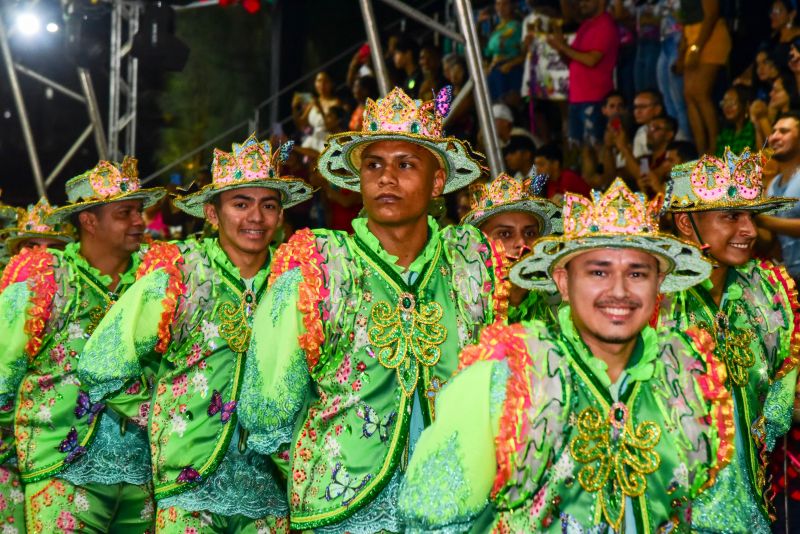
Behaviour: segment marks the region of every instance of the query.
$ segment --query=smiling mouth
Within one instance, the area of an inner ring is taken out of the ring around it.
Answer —
[[[251,230],[253,229],[247,229],[239,231],[243,234],[250,237],[261,237],[265,235],[266,231],[262,230]]]
[[[734,243],[730,242],[732,243],[728,243],[728,245],[734,248],[742,250],[746,250],[750,249],[751,244],[747,243]]]
[[[613,322],[622,322],[630,318],[634,312],[636,308],[628,306],[620,307],[622,306],[597,306],[597,309],[605,316]]]

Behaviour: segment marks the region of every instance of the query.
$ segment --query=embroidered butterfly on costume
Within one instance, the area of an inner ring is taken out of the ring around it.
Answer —
[[[86,448],[82,446],[78,445],[78,435],[75,427],[71,427],[71,428],[67,435],[66,439],[63,440],[58,447],[58,450],[63,453],[67,453],[67,457],[64,460],[66,464],[72,464],[78,457],[86,452]]]
[[[368,473],[358,485],[339,461],[332,470],[332,479],[325,492],[325,496],[328,501],[342,497],[342,505],[347,506],[364,486],[372,477]]]
[[[79,391],[77,402],[74,412],[75,416],[80,419],[88,414],[89,416],[87,422],[90,426],[92,424],[97,414],[103,410],[105,406],[104,403],[91,403],[89,395],[83,391]]]
[[[220,412],[220,417],[222,424],[227,423],[235,410],[237,405],[237,401],[231,401],[224,403],[218,390],[214,390],[212,394],[209,406],[207,412],[209,416],[213,416]]]
[[[452,100],[452,86],[446,84],[438,93],[435,98],[435,104],[437,113],[444,119],[449,113]]]
[[[190,466],[187,466],[182,469],[177,478],[177,483],[185,483],[200,482],[202,481],[202,477],[198,471]]]
[[[372,407],[365,405],[356,410],[356,415],[365,421],[362,428],[362,434],[364,438],[370,438],[377,432],[382,443],[388,441],[390,428],[394,422],[397,414],[393,411],[382,419]]]

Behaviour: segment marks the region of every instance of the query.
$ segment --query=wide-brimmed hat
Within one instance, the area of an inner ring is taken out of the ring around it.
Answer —
[[[412,100],[402,89],[395,87],[386,97],[375,101],[368,98],[364,108],[362,132],[345,132],[329,136],[327,144],[319,158],[318,165],[319,172],[334,185],[354,191],[360,191],[360,166],[362,150],[369,144],[380,141],[405,141],[419,145],[429,150],[437,159],[448,175],[443,192],[448,193],[468,185],[481,175],[481,166],[478,161],[480,156],[473,152],[467,143],[453,137],[444,137],[442,122],[449,111],[451,93],[449,87],[444,88],[433,101]]]
[[[679,291],[693,286],[708,278],[712,269],[711,263],[703,257],[700,249],[693,244],[659,231],[659,214],[662,202],[659,196],[649,202],[642,193],[634,193],[618,177],[605,193],[593,190],[591,199],[572,193],[565,194],[563,210],[564,232],[563,236],[547,236],[536,241],[530,253],[522,258],[509,272],[512,283],[524,288],[551,291],[556,289],[552,277],[553,272],[574,257],[588,251],[603,248],[633,248],[652,254],[659,262],[660,270],[667,274],[661,285],[661,291],[665,293]]]
[[[166,190],[160,187],[150,188],[141,188],[138,174],[137,159],[126,155],[120,165],[102,160],[93,168],[67,181],[65,186],[67,195],[67,204],[52,211],[47,218],[46,223],[52,225],[68,220],[71,216],[94,206],[127,200],[141,200],[145,209],[155,204],[167,194]]]
[[[767,197],[763,183],[762,168],[766,158],[759,152],[752,152],[748,147],[738,156],[726,146],[723,159],[709,154],[699,159],[675,166],[671,173],[671,180],[667,186],[667,212],[689,212],[719,210],[741,210],[762,213],[769,213],[788,208],[800,199],[781,197]]]
[[[545,175],[537,174],[533,169],[529,177],[520,180],[507,174],[503,173],[487,184],[477,183],[470,185],[471,201],[471,210],[462,219],[461,224],[470,224],[474,226],[479,226],[495,215],[507,212],[524,212],[532,215],[538,220],[540,236],[562,232],[561,211],[555,203],[540,196],[547,179]]]
[[[174,199],[174,205],[186,213],[199,218],[205,218],[203,205],[211,201],[214,197],[222,192],[235,189],[256,187],[273,189],[281,193],[281,203],[283,208],[288,208],[311,198],[314,188],[298,177],[280,176],[280,165],[286,161],[293,145],[291,141],[280,146],[273,155],[270,141],[259,142],[253,133],[241,144],[234,143],[230,153],[215,148],[211,168],[213,181],[196,192]]]
[[[45,238],[52,239],[66,243],[73,242],[75,238],[74,226],[66,222],[51,224],[46,222],[54,209],[43,196],[35,205],[29,205],[26,210],[18,210],[17,225],[0,231],[6,237],[5,242],[7,248],[11,254],[17,253],[21,243],[28,239]]]

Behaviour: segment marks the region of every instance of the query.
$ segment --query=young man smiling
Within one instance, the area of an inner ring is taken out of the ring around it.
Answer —
[[[462,351],[459,372],[437,402],[437,420],[421,435],[398,502],[409,532],[689,532],[691,521],[689,504],[725,460],[718,456],[718,425],[725,425],[725,407],[710,397],[718,364],[696,351],[707,349],[701,332],[656,331],[649,326],[659,292],[685,289],[708,276],[711,268],[698,249],[658,231],[659,201],[647,202],[643,195],[633,193],[618,178],[605,194],[595,191],[592,199],[567,193],[563,207],[564,235],[543,237],[511,270],[511,281],[522,287],[559,291],[565,304],[558,313],[559,330],[550,330],[540,321],[485,328],[479,343]]]
[[[665,298],[661,305],[660,320],[663,325],[682,329],[694,326],[701,328],[715,339],[715,353],[726,369],[725,392],[733,398],[735,441],[731,443],[731,464],[718,474],[716,485],[694,503],[693,522],[699,532],[770,532],[765,473],[767,458],[777,439],[788,431],[791,422],[798,358],[797,338],[800,326],[795,286],[784,267],[753,259],[753,248],[757,235],[755,215],[786,207],[797,199],[764,196],[761,172],[764,156],[746,149],[738,156],[726,148],[724,159],[708,155],[673,168],[669,212],[673,213],[675,231],[678,236],[701,246],[716,265],[709,279],[700,285]]]
[[[75,374],[87,339],[117,299],[130,288],[140,261],[140,249],[145,227],[141,211],[165,195],[164,189],[140,189],[135,159],[126,157],[119,166],[106,161],[66,183],[68,204],[49,213],[45,223],[51,226],[73,220],[79,231],[79,242],[68,244],[63,251],[40,248],[24,250],[10,261],[0,282],[0,316],[8,318],[0,340],[0,405],[13,405],[16,454],[25,493],[26,524],[30,532],[85,531],[109,531],[125,533],[144,533],[152,527],[152,504],[147,436],[138,417],[139,406],[147,401],[150,391],[140,383],[138,389],[118,392],[115,410],[89,402],[86,390]]]
[[[271,253],[269,245],[283,218],[283,209],[311,198],[311,188],[299,179],[279,176],[280,164],[287,158],[290,146],[281,147],[273,156],[270,145],[251,136],[241,145],[235,144],[231,153],[215,150],[212,166],[213,182],[195,193],[174,200],[177,207],[190,215],[206,218],[218,231],[218,237],[156,245],[146,254],[137,273],[139,279],[100,325],[87,345],[78,373],[93,402],[100,402],[123,389],[137,386],[136,378],[147,361],[161,361],[152,402],[149,427],[155,498],[158,506],[156,533],[287,532],[286,502],[269,459],[246,446],[246,436],[236,420],[244,363],[251,333],[251,315],[266,289]]]
[[[319,169],[333,185],[361,192],[367,217],[353,220],[354,234],[322,230],[298,232],[277,254],[272,267],[272,287],[256,314],[239,416],[250,433],[249,443],[265,453],[274,453],[282,444],[291,443],[291,462],[288,476],[291,528],[321,532],[400,532],[404,529],[396,513],[396,497],[407,459],[421,430],[435,418],[434,401],[439,389],[456,368],[458,349],[476,339],[479,328],[504,314],[507,291],[503,278],[503,257],[474,226],[441,228],[426,214],[431,198],[463,187],[478,177],[481,169],[463,142],[442,136],[442,120],[450,104],[444,94],[434,102],[414,101],[397,88],[384,98],[366,104],[362,131],[332,135],[319,161]]]

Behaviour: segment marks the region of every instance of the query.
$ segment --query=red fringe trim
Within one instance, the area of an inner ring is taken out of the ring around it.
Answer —
[[[55,260],[53,255],[43,248],[37,247],[33,249],[25,249],[11,259],[0,280],[0,293],[12,283],[26,282],[31,292],[30,305],[24,331],[30,336],[25,348],[27,354],[31,357],[35,356],[41,348],[43,332],[50,317],[52,302],[58,287],[55,279],[54,266]]]
[[[790,340],[788,356],[785,358],[776,374],[775,380],[780,379],[794,369],[800,364],[800,304],[798,301],[798,291],[794,281],[783,266],[779,266],[767,261],[762,261],[759,266],[766,271],[769,282],[774,285],[780,284],[783,288],[788,298],[788,302],[780,302],[784,306],[788,305],[793,318],[793,327]]]
[[[503,411],[500,420],[498,435],[495,439],[496,457],[498,468],[492,490],[492,498],[511,480],[514,463],[513,458],[517,451],[524,446],[524,437],[527,433],[527,412],[531,405],[531,397],[530,368],[532,364],[531,358],[524,341],[525,328],[518,324],[506,326],[501,321],[497,321],[483,330],[479,344],[466,347],[462,352],[459,359],[459,369],[463,369],[477,361],[504,360],[509,364],[510,371]]]
[[[163,310],[158,327],[158,340],[155,347],[156,351],[163,354],[167,350],[171,337],[170,327],[177,307],[178,299],[186,290],[186,286],[183,280],[183,274],[178,266],[185,262],[178,246],[172,243],[158,242],[151,246],[143,258],[136,273],[137,280],[156,270],[163,270],[168,274],[169,278],[165,296],[162,302]]]
[[[321,351],[321,346],[324,341],[323,319],[328,319],[321,312],[321,302],[329,296],[329,291],[325,286],[324,259],[316,247],[316,237],[311,230],[306,228],[296,232],[289,241],[279,247],[271,264],[270,287],[284,273],[298,266],[303,277],[298,287],[299,295],[298,308],[303,316],[303,322],[306,332],[298,337],[299,346],[305,351],[308,368],[313,370],[319,362]]]
[[[508,313],[509,297],[511,285],[508,276],[510,265],[505,255],[504,247],[501,241],[497,241],[487,240],[489,243],[491,258],[487,263],[487,267],[493,270],[495,279],[494,286],[494,293],[492,297],[492,304],[494,316],[493,320],[505,319]]]

